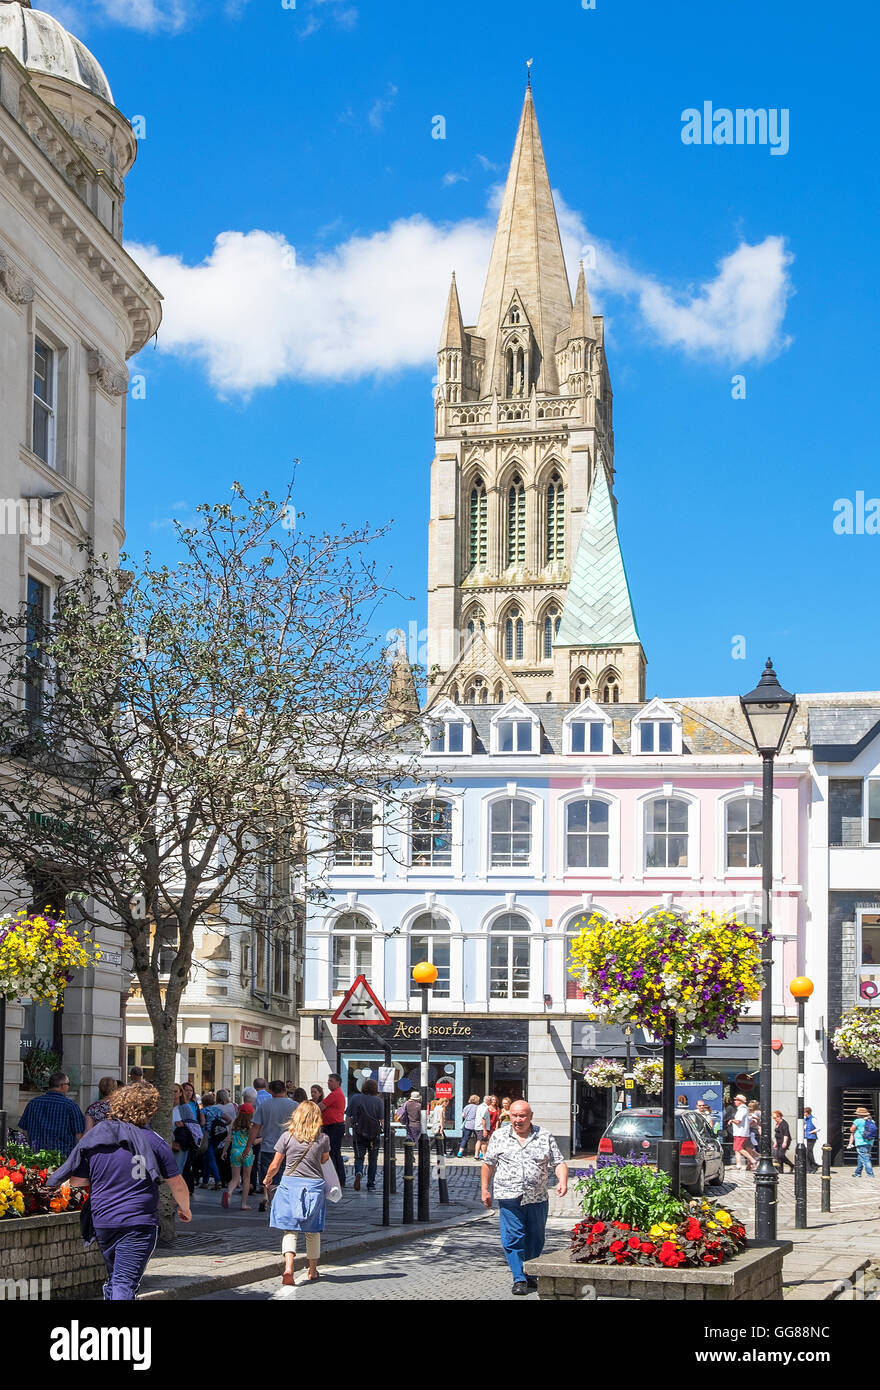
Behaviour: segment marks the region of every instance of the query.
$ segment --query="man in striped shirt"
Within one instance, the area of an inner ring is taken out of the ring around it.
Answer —
[[[19,1121],[19,1127],[26,1133],[29,1147],[35,1152],[45,1149],[60,1151],[64,1157],[68,1156],[85,1131],[85,1119],[78,1105],[68,1097],[69,1077],[61,1072],[50,1075],[47,1093],[29,1101]]]

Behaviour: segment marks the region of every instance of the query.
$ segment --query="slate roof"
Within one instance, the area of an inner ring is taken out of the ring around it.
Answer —
[[[818,708],[809,710],[809,743],[817,761],[852,761],[872,739],[880,734],[880,706],[844,707],[834,708]]]
[[[640,642],[615,521],[613,506],[604,467],[599,467],[594,479],[557,636],[554,647],[608,646]]]

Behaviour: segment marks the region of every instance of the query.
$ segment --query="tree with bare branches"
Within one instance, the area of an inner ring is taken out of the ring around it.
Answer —
[[[61,590],[48,618],[26,610],[0,616],[0,741],[5,759],[0,784],[0,864],[9,902],[22,901],[22,883],[51,880],[75,890],[81,915],[91,926],[117,926],[126,936],[154,1036],[155,1080],[162,1098],[156,1126],[169,1133],[179,1009],[193,961],[194,931],[201,920],[227,898],[253,903],[262,866],[292,853],[299,858],[298,893],[321,893],[321,871],[304,861],[318,828],[326,841],[326,804],[362,793],[392,805],[398,785],[413,774],[412,735],[400,721],[412,708],[387,717],[388,664],[371,631],[377,608],[390,591],[369,555],[379,532],[360,529],[311,536],[296,525],[290,499],[248,498],[236,483],[232,504],[200,506],[196,525],[177,527],[181,558],[175,565],[154,565],[149,554],[138,567],[87,554],[82,572]],[[156,927],[171,922],[176,950],[165,982],[160,982],[159,958],[168,941]]]

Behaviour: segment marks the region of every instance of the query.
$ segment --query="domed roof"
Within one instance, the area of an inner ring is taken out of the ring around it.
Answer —
[[[29,0],[0,0],[0,48],[8,48],[23,66],[28,69],[70,81],[112,104],[112,92],[103,70],[88,49],[48,13],[30,8]]]

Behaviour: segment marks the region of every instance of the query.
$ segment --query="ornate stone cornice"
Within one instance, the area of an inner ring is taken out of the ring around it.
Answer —
[[[107,395],[114,397],[120,397],[127,393],[129,381],[129,374],[125,367],[112,362],[103,354],[96,350],[91,350],[88,356],[87,368],[89,375],[94,376],[98,384]]]
[[[21,305],[34,301],[35,287],[33,281],[22,273],[5,252],[0,249],[0,286],[13,303]]]

